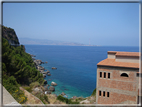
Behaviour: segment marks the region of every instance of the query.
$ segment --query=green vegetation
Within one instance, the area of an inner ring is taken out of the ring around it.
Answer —
[[[95,96],[96,94],[96,88],[95,88],[92,94],[91,95],[91,96]]]
[[[3,67],[2,65],[3,71],[3,75],[13,76],[15,77],[17,82],[20,84],[24,84],[28,85],[33,82],[37,82],[36,81],[40,83],[41,84],[42,84],[44,80],[42,74],[36,69],[33,61],[31,56],[25,52],[26,51],[22,48],[24,47],[18,46],[19,47],[14,47],[10,45],[9,44],[7,40],[3,38],[2,41],[2,59]]]
[[[6,75],[3,75],[3,85],[10,93],[15,99],[16,100],[20,103],[22,104],[23,103],[27,100],[27,97],[24,96],[24,92],[19,89],[19,84],[17,82],[15,77],[11,76],[10,77]]]
[[[50,102],[48,100],[48,96],[44,94],[39,93],[38,92],[35,96],[39,98],[44,104],[49,104]]]
[[[24,89],[31,93],[33,88],[38,87],[40,86],[39,82],[32,82],[29,86],[25,85],[27,86],[22,86]]]
[[[35,67],[33,60],[32,60],[32,57],[29,54],[26,53],[23,45],[21,45],[17,47],[11,46],[6,39],[2,38],[2,75],[3,75],[3,85],[19,103],[24,103],[27,100],[26,97],[24,96],[24,92],[19,89],[20,85],[26,85],[29,86],[31,84],[31,86],[30,87],[32,87],[32,85],[42,85],[44,81],[42,74]],[[30,83],[35,82],[33,84]],[[30,91],[30,88],[29,88]]]
[[[79,102],[75,102],[71,101],[71,99],[64,98],[63,96],[59,95],[57,98],[57,100],[64,102],[67,104],[79,104]]]

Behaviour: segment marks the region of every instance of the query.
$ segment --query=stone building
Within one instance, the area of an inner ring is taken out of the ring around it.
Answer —
[[[138,104],[141,96],[141,91],[140,89],[141,87],[139,83],[139,80],[141,76],[141,72],[139,72],[139,65],[140,53],[138,52],[122,52],[112,51],[108,51],[108,58],[107,58],[104,60],[103,60],[97,64],[97,86],[96,103],[99,104]]]

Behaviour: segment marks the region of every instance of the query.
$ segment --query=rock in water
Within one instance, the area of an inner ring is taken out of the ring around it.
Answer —
[[[50,73],[51,72],[47,70],[46,73]]]
[[[52,86],[50,86],[49,89],[51,91],[55,91],[55,88]]]
[[[51,91],[45,91],[45,94],[51,94]]]
[[[58,69],[56,67],[52,67],[52,69]]]
[[[56,86],[58,84],[54,82],[51,82],[51,83],[52,86]]]
[[[43,74],[43,78],[47,77],[46,76],[46,74]]]
[[[47,80],[44,80],[44,84],[47,84]]]
[[[40,72],[43,74],[47,74],[51,72],[49,71],[45,71],[44,73],[44,70],[40,70]]]
[[[62,96],[66,95],[63,91],[61,94]]]
[[[46,75],[51,76],[51,74],[49,73]]]

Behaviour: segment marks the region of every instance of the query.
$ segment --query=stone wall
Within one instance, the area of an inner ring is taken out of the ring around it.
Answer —
[[[3,96],[2,94],[2,100],[1,104],[4,106],[11,106],[22,107],[21,104],[18,103],[11,95],[5,88],[6,87],[3,87],[0,83],[0,91],[2,92]],[[1,90],[1,89],[2,89],[3,90]]]

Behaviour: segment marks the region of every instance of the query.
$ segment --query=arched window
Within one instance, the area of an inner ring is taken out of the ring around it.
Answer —
[[[128,77],[128,74],[124,73],[122,73],[121,76],[124,77]]]

